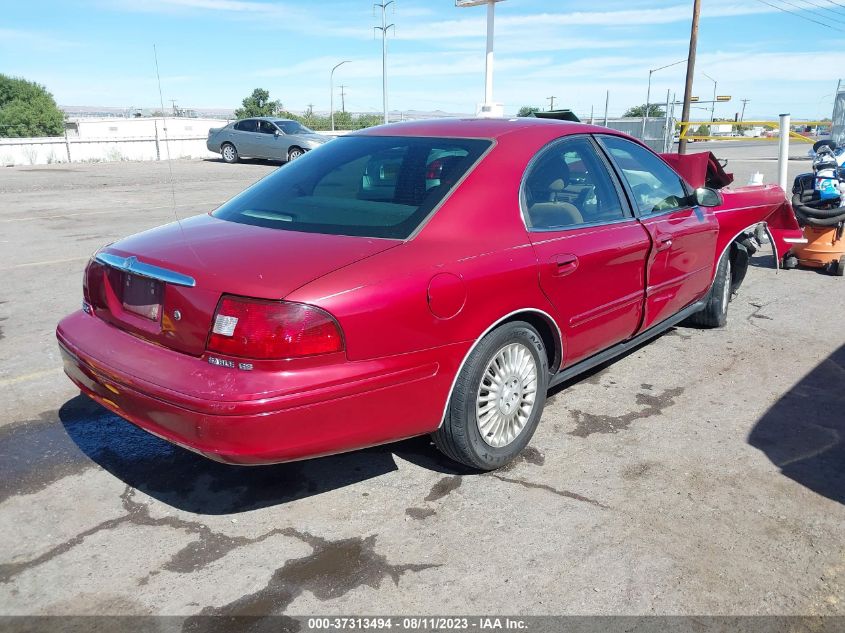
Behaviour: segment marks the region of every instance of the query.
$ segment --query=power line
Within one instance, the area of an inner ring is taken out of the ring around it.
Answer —
[[[812,0],[800,0],[819,8],[821,10],[826,11],[841,19],[843,17],[845,17],[845,13],[839,12],[835,10],[817,3]]]
[[[805,16],[793,11],[784,8],[771,3],[766,0],[756,0],[759,2],[783,12],[791,14],[799,18],[822,26],[838,32],[840,32],[840,29],[836,27],[830,25]]]
[[[836,0],[824,0],[827,2],[835,6],[845,8],[845,4],[840,3],[835,1]]]
[[[793,7],[801,11],[808,11],[813,12],[814,15],[818,15],[821,19],[828,20],[839,23],[845,24],[844,20],[831,18],[825,15],[819,13],[819,11],[798,5],[788,0],[779,0],[783,3]]]

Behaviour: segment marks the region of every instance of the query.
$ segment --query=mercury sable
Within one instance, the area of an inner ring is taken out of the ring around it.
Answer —
[[[61,320],[57,333],[67,375],[87,395],[142,429],[211,458],[234,464],[271,463],[337,453],[428,433],[448,457],[478,469],[495,469],[510,461],[526,446],[540,421],[548,389],[685,320],[713,328],[725,325],[730,300],[746,272],[748,231],[768,232],[779,260],[800,233],[782,190],[773,185],[717,190],[700,186],[687,158],[661,157],[634,139],[603,127],[521,117],[515,120],[444,120],[379,126],[334,140],[285,165],[212,212],[125,238],[98,251],[85,269],[82,309]]]

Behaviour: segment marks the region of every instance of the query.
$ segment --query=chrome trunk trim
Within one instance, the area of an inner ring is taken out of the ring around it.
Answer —
[[[95,255],[95,260],[103,265],[144,277],[161,281],[170,284],[181,286],[192,287],[196,285],[194,278],[165,268],[148,264],[138,260],[136,256],[123,257],[109,253],[100,252]]]

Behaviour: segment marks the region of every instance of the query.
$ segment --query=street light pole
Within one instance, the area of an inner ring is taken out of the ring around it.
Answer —
[[[333,132],[335,129],[334,113],[333,102],[333,75],[336,69],[340,66],[344,64],[349,62],[351,60],[344,60],[333,67],[330,74],[330,107],[331,129]]]
[[[714,120],[714,112],[717,93],[717,81],[705,73],[702,72],[702,76],[703,75],[714,83],[713,94],[713,99],[711,105],[711,124]]]
[[[381,31],[382,43],[383,99],[383,110],[384,122],[386,125],[389,121],[388,112],[387,79],[386,61],[387,57],[387,39],[388,31],[392,26],[395,30],[394,24],[387,24],[386,11],[389,5],[394,4],[394,0],[387,0],[389,1],[374,4],[374,7],[380,8],[381,12],[382,23],[380,27],[376,25],[375,29]]]
[[[486,56],[485,59],[485,73],[484,102],[482,106],[482,113],[489,115],[494,112],[493,95],[494,40],[494,31],[495,3],[504,0],[455,0],[456,7],[467,7],[487,4]]]
[[[649,115],[651,82],[652,74],[660,70],[680,64],[685,62],[687,60],[682,60],[654,69],[649,70],[647,97],[645,108],[643,115],[641,136],[644,141],[646,120]]]

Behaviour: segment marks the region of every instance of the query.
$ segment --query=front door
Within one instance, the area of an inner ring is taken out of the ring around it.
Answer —
[[[712,259],[718,236],[718,221],[711,209],[696,206],[691,203],[690,193],[680,178],[665,162],[652,152],[636,143],[616,136],[602,135],[599,139],[621,174],[643,225],[650,235],[652,246],[648,261],[645,315],[641,329],[646,329],[668,318],[705,295],[712,281]]]
[[[560,328],[564,336],[564,366],[568,366],[632,336],[640,325],[644,295],[645,267],[650,245],[648,233],[634,217],[624,200],[620,186],[592,140],[586,136],[570,136],[543,149],[532,162],[527,171],[522,194],[523,211],[530,238],[539,263],[539,276],[541,288],[557,310]]]

